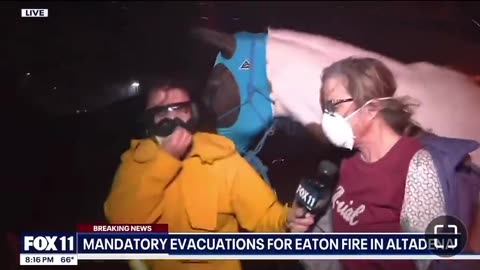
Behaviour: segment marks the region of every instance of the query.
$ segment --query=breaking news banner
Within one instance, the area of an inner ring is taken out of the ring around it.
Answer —
[[[179,259],[211,260],[226,259],[268,260],[275,259],[297,260],[320,259],[447,259],[480,259],[480,255],[466,254],[463,251],[466,241],[466,232],[464,226],[458,221],[447,223],[432,222],[426,232],[410,234],[402,233],[255,233],[168,233],[168,225],[126,225],[122,224],[98,225],[79,225],[77,233],[26,233],[22,235],[22,246],[20,258],[20,265],[77,265],[79,260],[113,260],[158,259],[162,260]]]

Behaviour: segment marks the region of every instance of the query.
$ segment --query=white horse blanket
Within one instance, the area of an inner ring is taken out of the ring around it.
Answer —
[[[420,105],[417,109],[414,118],[423,128],[431,131],[441,136],[462,138],[480,141],[480,112],[480,88],[473,79],[463,74],[450,69],[423,62],[405,64],[376,53],[372,52],[329,38],[322,36],[281,29],[269,29],[267,48],[267,75],[272,87],[272,97],[276,101],[275,110],[275,116],[290,116],[304,125],[313,124],[321,124],[322,109],[319,103],[322,70],[336,61],[352,56],[363,57],[372,57],[382,60],[393,72],[396,77],[398,86],[396,96],[409,96],[415,99]],[[472,153],[473,162],[480,165],[480,149]]]

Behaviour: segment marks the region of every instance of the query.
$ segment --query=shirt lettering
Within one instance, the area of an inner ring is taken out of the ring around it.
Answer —
[[[336,191],[332,199],[332,208],[336,210],[339,215],[342,216],[345,221],[351,226],[355,226],[358,222],[358,218],[365,210],[365,205],[363,204],[359,205],[355,210],[354,208],[352,199],[348,204],[344,201],[340,201],[340,198],[345,194],[345,190],[342,186],[338,186]]]

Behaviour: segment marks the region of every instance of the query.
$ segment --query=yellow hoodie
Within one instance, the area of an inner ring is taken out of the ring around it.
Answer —
[[[105,215],[111,223],[143,223],[148,224],[163,223],[168,224],[170,232],[238,232],[240,226],[250,231],[261,232],[285,232],[288,208],[279,203],[274,192],[248,163],[237,152],[232,141],[223,136],[206,133],[196,133],[193,137],[193,145],[189,156],[182,161],[176,159],[151,140],[133,140],[130,149],[121,156],[121,164],[117,171],[111,191],[104,205]],[[240,261],[195,261],[189,260],[177,261],[163,260],[161,261],[149,261],[150,268],[166,270],[208,269],[241,270]]]

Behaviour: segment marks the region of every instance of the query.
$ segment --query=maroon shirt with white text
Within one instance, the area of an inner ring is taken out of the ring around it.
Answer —
[[[407,137],[402,137],[383,158],[373,163],[368,163],[362,160],[359,153],[343,161],[341,166],[339,184],[332,199],[333,215],[333,228],[335,232],[402,232],[400,218],[404,197],[406,180],[410,162],[417,151],[422,148],[420,142],[413,138]],[[416,269],[414,261],[394,261],[390,260],[382,261],[360,261],[346,260],[342,262],[344,270],[412,270]]]

